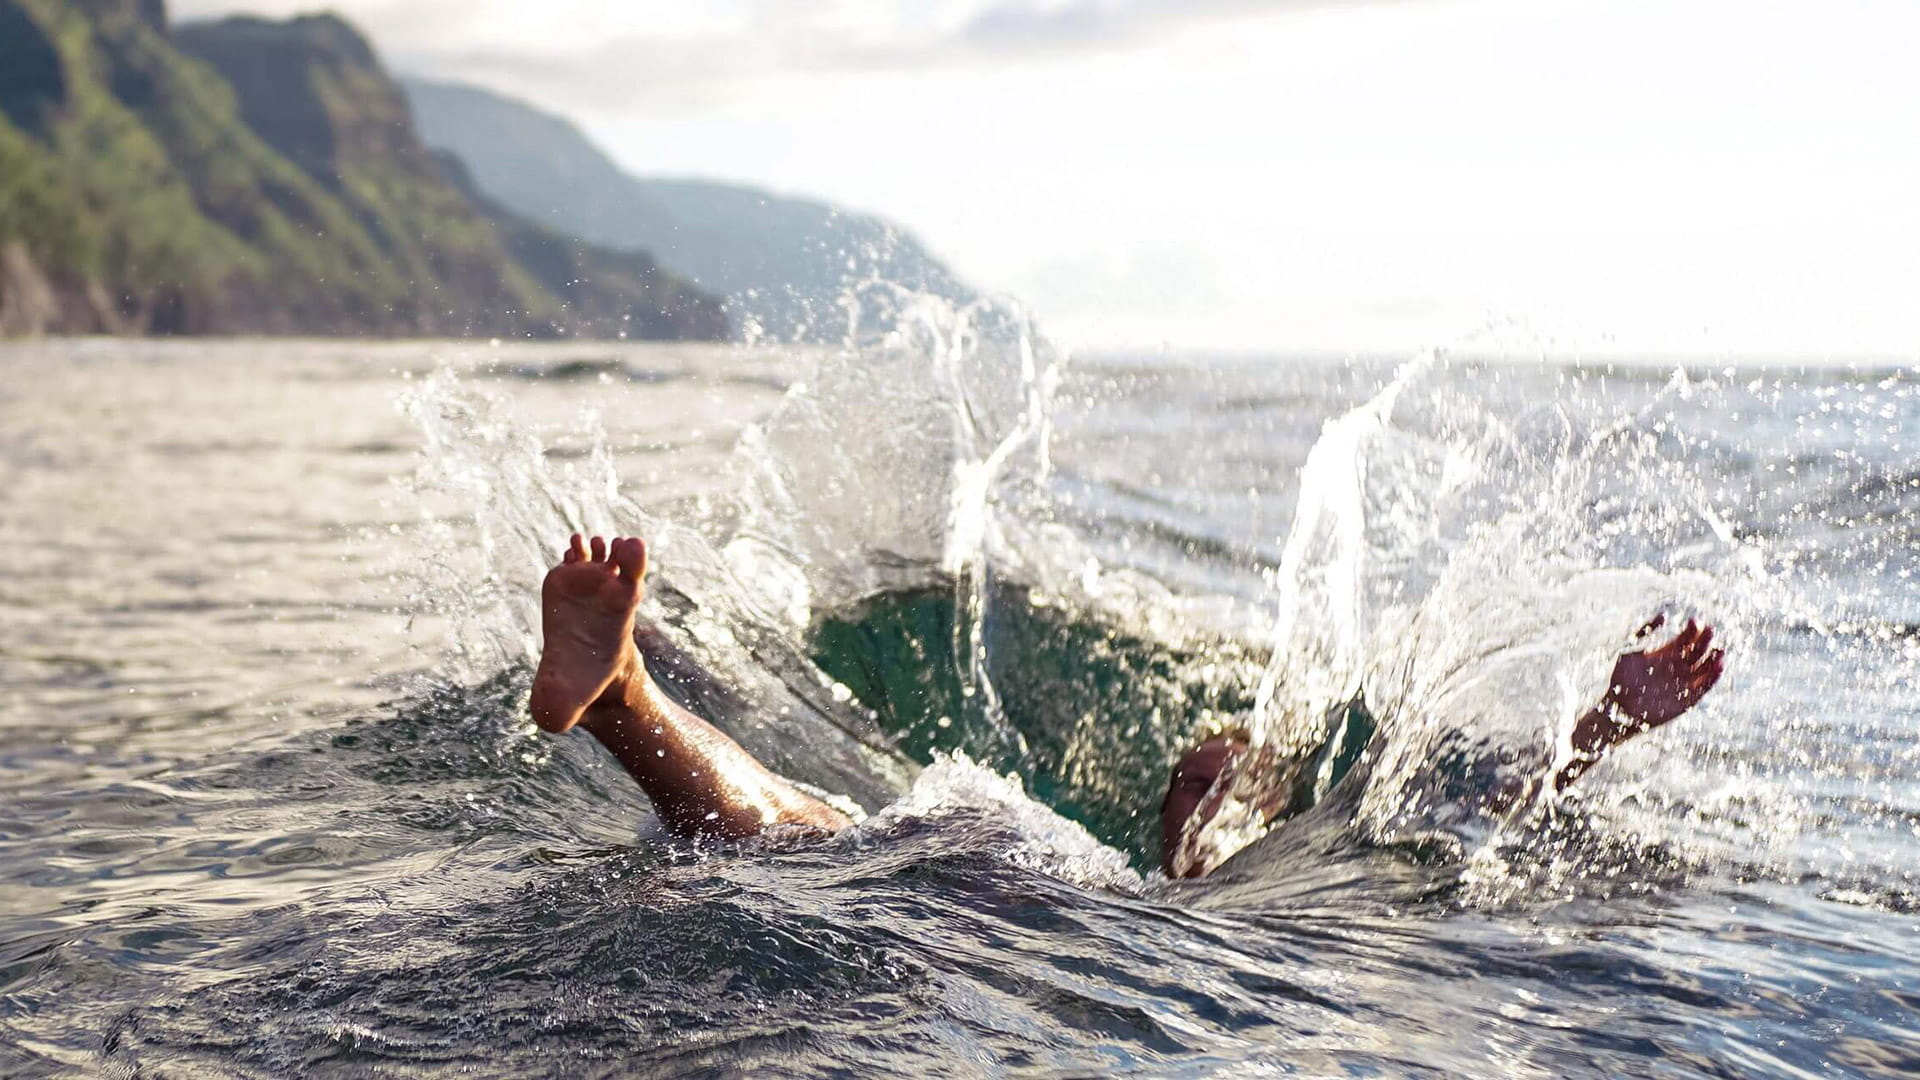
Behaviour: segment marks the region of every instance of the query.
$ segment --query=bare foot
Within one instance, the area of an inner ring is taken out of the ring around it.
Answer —
[[[589,706],[609,693],[619,693],[641,667],[633,642],[633,627],[646,567],[646,546],[640,538],[615,538],[610,545],[595,535],[589,550],[575,533],[561,563],[548,572],[542,587],[543,652],[532,686],[530,706],[535,724],[549,732],[565,732],[575,725]]]

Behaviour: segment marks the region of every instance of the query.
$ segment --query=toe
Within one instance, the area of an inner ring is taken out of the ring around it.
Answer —
[[[601,537],[597,535],[592,537],[590,547],[592,561],[597,563],[606,562],[606,541]]]
[[[564,558],[565,563],[573,563],[585,560],[587,556],[582,535],[577,532],[571,535],[569,548]]]
[[[646,567],[646,548],[643,540],[637,537],[617,539],[612,550],[612,559],[624,580],[638,582],[644,576]]]

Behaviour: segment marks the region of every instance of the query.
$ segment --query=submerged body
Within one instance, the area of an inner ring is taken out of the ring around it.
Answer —
[[[732,739],[669,698],[654,682],[633,639],[647,564],[646,544],[640,538],[584,539],[577,533],[542,586],[544,648],[529,700],[535,724],[554,734],[582,726],[611,751],[646,792],[669,830],[686,837],[744,838],[780,825],[834,833],[850,824],[848,817],[774,773]],[[1680,716],[1714,685],[1723,670],[1724,651],[1712,647],[1713,630],[1691,621],[1666,645],[1620,655],[1601,701],[1581,716],[1572,733],[1572,754],[1547,785],[1557,794],[1585,773],[1613,747]],[[1181,758],[1173,770],[1162,806],[1162,870],[1171,878],[1205,876],[1234,852],[1210,833],[1233,781],[1244,776],[1276,778],[1255,786],[1258,823],[1270,826],[1287,808],[1287,799],[1272,752],[1240,732],[1210,737]],[[1513,783],[1478,793],[1486,809],[1501,813],[1538,798],[1542,783]],[[1642,630],[1642,637],[1664,625],[1659,615]]]

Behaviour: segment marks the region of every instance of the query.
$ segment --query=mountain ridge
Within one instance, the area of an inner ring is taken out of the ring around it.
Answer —
[[[243,18],[171,28],[162,0],[0,0],[0,332],[412,334],[548,337],[578,335],[721,340],[732,331],[718,303],[644,255],[585,243],[470,199],[418,139],[407,102],[364,37],[336,16],[316,16],[282,22]]]
[[[649,249],[667,267],[724,298],[730,313],[747,328],[778,340],[841,340],[847,331],[845,297],[863,281],[878,280],[964,302],[975,294],[909,232],[879,217],[847,210],[821,200],[780,194],[748,184],[683,177],[640,177],[627,172],[568,119],[486,88],[404,74],[401,79],[426,144],[453,154],[467,165],[480,192],[513,212],[603,245]]]

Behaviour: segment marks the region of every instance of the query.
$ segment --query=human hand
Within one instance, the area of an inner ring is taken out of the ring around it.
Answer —
[[[1718,681],[1724,667],[1724,650],[1711,647],[1713,627],[1701,626],[1692,619],[1664,646],[1620,655],[1613,670],[1605,701],[1628,725],[1622,737],[1665,724],[1691,708]],[[1664,616],[1656,616],[1641,632],[1643,636],[1664,624]]]

